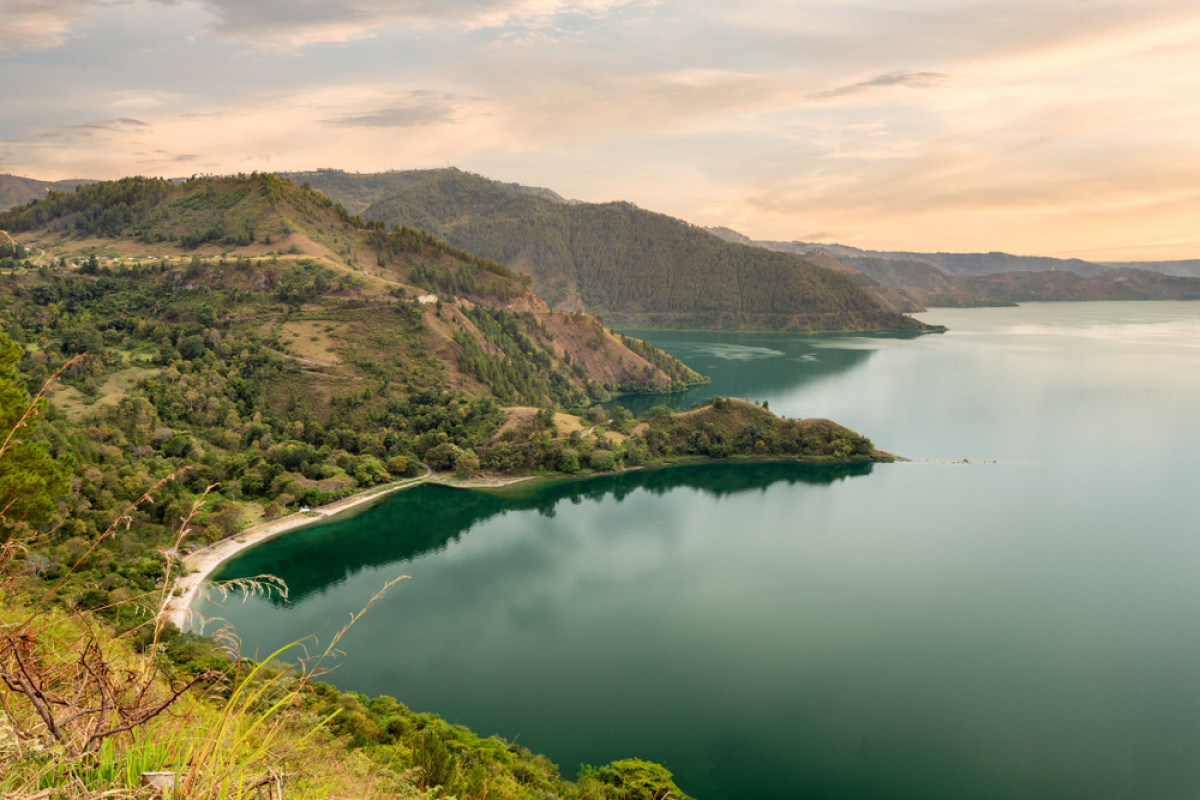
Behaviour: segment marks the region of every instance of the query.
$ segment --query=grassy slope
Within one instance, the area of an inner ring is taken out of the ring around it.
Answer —
[[[166,667],[150,653],[179,647],[178,640],[157,634],[154,620],[118,636],[93,612],[66,614],[56,608],[33,615],[20,599],[0,594],[0,676],[26,678],[54,703],[40,704],[55,722],[55,734],[38,712],[38,703],[0,683],[0,795],[17,798],[89,800],[148,798],[141,773],[167,773],[175,780],[175,800],[220,800],[274,796],[261,793],[281,787],[289,800],[337,797],[378,798],[487,797],[497,800],[615,800],[630,796],[620,789],[624,778],[650,775],[653,789],[686,800],[665,769],[635,759],[584,772],[577,784],[562,780],[555,765],[528,750],[495,737],[483,738],[426,713],[414,713],[390,697],[370,699],[316,681],[317,672],[210,657],[211,670],[172,703],[169,698],[191,679]],[[89,737],[125,726],[133,718],[131,728],[88,744]],[[122,708],[122,715],[96,713],[104,706]],[[278,655],[291,660],[299,654],[295,647]],[[168,713],[153,713],[161,704]]]

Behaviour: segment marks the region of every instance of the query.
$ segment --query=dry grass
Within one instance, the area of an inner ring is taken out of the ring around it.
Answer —
[[[565,437],[576,431],[581,432],[591,426],[583,421],[580,417],[560,412],[555,412],[554,417],[554,422],[558,437]]]
[[[76,421],[99,406],[114,405],[127,395],[132,388],[141,380],[162,371],[156,368],[136,367],[129,367],[110,374],[100,389],[99,395],[93,400],[89,400],[77,388],[70,386],[57,386],[53,395],[55,405],[72,421]]]
[[[531,429],[534,417],[540,409],[524,406],[516,406],[503,409],[508,416],[493,437],[493,441],[499,441],[505,432],[511,430],[521,433],[528,433]],[[591,423],[583,420],[577,416],[561,412],[554,412],[555,437],[564,438],[575,432],[582,432],[592,427]],[[614,432],[610,432],[610,437],[617,437],[613,441],[622,441],[626,438]]]
[[[583,365],[589,377],[603,384],[616,383],[640,375],[648,367],[657,380],[669,380],[667,375],[640,355],[628,348],[592,317],[577,317],[571,314],[556,313],[539,315],[539,319],[552,333],[556,349],[570,352],[573,361]]]
[[[340,340],[337,324],[321,320],[303,320],[283,323],[280,327],[280,340],[287,345],[289,353],[310,361],[330,365],[340,364],[343,360],[337,350]]]

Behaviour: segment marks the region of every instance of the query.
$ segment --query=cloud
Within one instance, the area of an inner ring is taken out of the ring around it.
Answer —
[[[445,102],[451,98],[440,98],[427,91],[413,91],[400,103],[383,107],[373,111],[342,116],[322,120],[322,124],[335,127],[359,127],[406,128],[453,121],[454,108]]]
[[[385,29],[396,27],[424,29],[447,24],[466,30],[512,27],[547,27],[559,16],[569,14],[601,17],[616,9],[643,0],[312,0],[302,3],[291,0],[201,0],[202,5],[218,19],[211,32],[224,37],[247,38],[284,47],[293,47],[324,42],[342,42],[369,37]],[[175,0],[156,0],[161,3],[171,3]]]
[[[744,117],[790,102],[795,92],[789,80],[749,73],[719,70],[687,69],[675,71],[611,75],[534,73],[519,84],[501,75],[489,76],[493,105],[488,112],[497,119],[496,133],[508,140],[505,146],[522,147],[524,143],[580,143],[621,136],[656,137],[707,128],[749,125]]]
[[[0,62],[20,73],[0,128],[0,156],[16,171],[41,177],[115,177],[136,173],[337,167],[366,171],[452,164],[505,180],[541,184],[584,199],[623,199],[706,224],[728,224],[760,239],[848,239],[867,247],[1040,250],[1121,245],[1121,241],[1182,241],[1194,227],[1200,156],[1200,17],[1194,0],[961,0],[738,0],[222,0],[0,0]],[[305,46],[354,40],[353,46]]]
[[[938,85],[950,77],[944,73],[928,71],[916,72],[897,72],[883,74],[871,79],[812,94],[814,99],[829,99],[843,97],[858,94],[882,87],[903,86],[913,88],[928,88]]]
[[[149,124],[140,120],[129,118],[121,118],[117,119],[101,120],[75,124],[67,126],[73,128],[105,130],[122,130],[132,128],[148,128]]]
[[[36,50],[57,47],[66,40],[72,24],[83,17],[87,7],[94,4],[91,0],[0,0],[0,53],[12,50]]]

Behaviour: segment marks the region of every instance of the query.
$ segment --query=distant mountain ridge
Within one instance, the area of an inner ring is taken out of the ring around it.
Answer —
[[[1116,269],[1128,268],[1132,269],[1149,270],[1168,275],[1183,277],[1200,277],[1200,259],[1185,259],[1183,260],[1175,260],[1148,262],[1102,262],[1106,267]]]
[[[714,329],[830,331],[847,330],[924,330],[922,323],[884,307],[854,279],[798,257],[730,243],[686,222],[621,202],[599,204],[565,201],[557,193],[494,181],[454,169],[360,176],[337,172],[291,173],[336,200],[363,198],[386,182],[397,190],[361,211],[370,220],[425,230],[457,247],[534,276],[533,290],[556,309],[586,309],[619,326]]]
[[[755,241],[725,226],[708,229],[725,240],[781,252],[804,254],[820,251],[849,269],[864,274],[920,305],[963,307],[1037,301],[1200,299],[1200,260],[1157,262],[1094,263],[1082,260],[1034,256],[1019,256],[1001,252],[983,253],[926,253],[865,250],[845,245],[804,242]]]
[[[0,174],[0,210],[45,197],[49,191],[73,191],[77,186],[89,184],[96,181],[85,179],[75,179],[55,181],[46,181],[7,174]]]

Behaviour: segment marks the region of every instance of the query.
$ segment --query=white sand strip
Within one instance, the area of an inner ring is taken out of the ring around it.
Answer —
[[[325,521],[329,518],[367,504],[374,503],[389,493],[414,486],[427,481],[429,471],[423,476],[373,488],[330,504],[254,525],[233,536],[192,552],[181,560],[186,573],[175,581],[175,589],[166,606],[167,620],[174,623],[181,630],[185,630],[189,620],[191,605],[199,595],[203,585],[220,564],[242,551],[267,540],[302,527]]]

